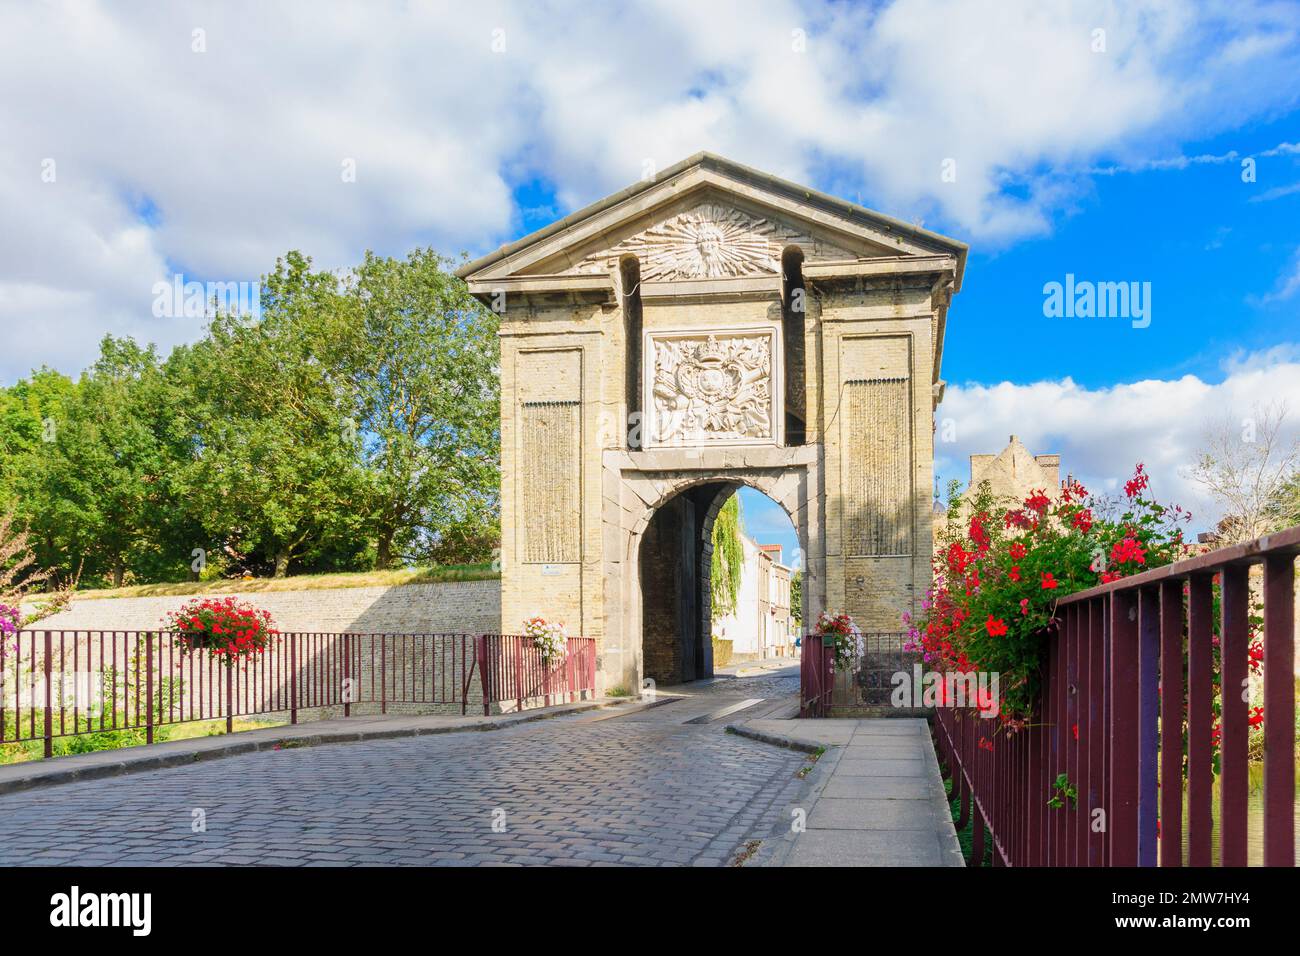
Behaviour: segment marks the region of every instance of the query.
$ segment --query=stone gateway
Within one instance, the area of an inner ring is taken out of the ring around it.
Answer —
[[[960,287],[967,251],[964,244],[703,152],[460,269],[474,295],[501,315],[502,630],[516,633],[525,618],[539,615],[598,640],[601,689],[687,681],[712,675],[710,584],[712,525],[720,507],[743,484],[765,493],[786,510],[800,538],[805,627],[825,608],[846,609],[866,631],[897,631],[901,612],[914,610],[930,579],[934,410],[942,396],[942,344],[950,298]]]

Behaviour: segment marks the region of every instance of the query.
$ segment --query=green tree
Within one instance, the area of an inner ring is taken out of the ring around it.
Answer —
[[[152,347],[142,347],[129,338],[104,338],[99,359],[81,378],[75,390],[62,400],[58,413],[44,421],[42,439],[26,456],[24,466],[15,483],[21,516],[28,523],[41,564],[71,576],[105,577],[119,587],[129,570],[157,550],[158,517],[167,510],[162,477],[167,469],[166,455],[158,436],[155,398],[161,381],[156,353]]]
[[[192,347],[177,349],[168,364],[169,376],[185,396],[181,410],[191,452],[182,483],[201,516],[209,541],[230,558],[265,562],[277,577],[287,576],[291,563],[356,535],[364,518],[355,505],[365,494],[357,464],[358,436],[349,423],[348,387],[334,376],[324,357],[334,316],[345,309],[336,275],[312,270],[310,259],[291,251],[263,281],[260,319],[220,313],[211,321],[206,338]]]
[[[0,511],[15,504],[17,479],[31,464],[30,458],[41,450],[42,445],[52,443],[57,434],[58,422],[62,419],[65,407],[75,397],[76,383],[62,373],[43,367],[9,388],[0,388]]]
[[[389,568],[398,558],[470,561],[485,558],[499,539],[499,390],[496,316],[471,297],[464,282],[449,273],[452,262],[425,248],[401,260],[367,255],[348,280],[344,306],[336,313],[329,339],[334,378],[348,387],[358,452],[364,474],[365,532],[375,543],[375,564]]]
[[[711,566],[711,594],[714,615],[730,614],[735,608],[743,571],[743,523],[738,495],[733,494],[719,510],[714,523],[712,535],[713,547]]]

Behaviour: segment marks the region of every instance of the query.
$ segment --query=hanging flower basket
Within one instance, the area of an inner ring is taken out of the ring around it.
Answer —
[[[824,647],[834,650],[835,666],[837,670],[850,671],[858,665],[865,653],[865,646],[862,633],[850,615],[844,612],[834,613],[824,611],[818,618],[816,632],[821,638]]]
[[[564,660],[567,653],[568,635],[562,623],[550,623],[539,616],[524,621],[524,634],[528,636],[539,651],[544,664],[549,667]]]
[[[191,650],[204,650],[229,664],[240,658],[249,658],[263,653],[277,634],[270,613],[233,598],[217,599],[207,598],[192,600],[164,619],[163,629],[174,633],[176,646]]]

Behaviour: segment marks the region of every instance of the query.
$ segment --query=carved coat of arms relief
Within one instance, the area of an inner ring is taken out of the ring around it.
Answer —
[[[775,330],[733,332],[649,334],[647,373],[651,376],[647,407],[651,415],[648,433],[649,445],[748,444],[776,442],[779,438],[776,426],[779,392],[775,386]]]

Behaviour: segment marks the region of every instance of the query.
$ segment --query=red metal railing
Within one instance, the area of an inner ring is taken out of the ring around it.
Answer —
[[[1059,602],[1057,625],[1049,636],[1049,654],[1039,712],[1026,729],[1008,734],[973,711],[938,708],[934,735],[961,804],[961,825],[973,818],[973,861],[984,859],[986,831],[992,843],[994,865],[1109,866],[1182,866],[1184,829],[1190,866],[1212,865],[1213,707],[1214,588],[1219,586],[1220,708],[1219,834],[1222,865],[1247,865],[1248,769],[1248,644],[1251,565],[1262,565],[1264,672],[1263,863],[1269,866],[1295,866],[1295,558],[1300,552],[1300,526],[1241,545],[1226,548],[1072,595]],[[1187,822],[1182,820],[1185,759]],[[1062,797],[1060,809],[1047,805],[1054,794]],[[1055,785],[1061,773],[1069,779],[1060,792]]]
[[[528,706],[550,706],[556,699],[574,701],[584,692],[595,693],[596,649],[594,638],[569,638],[567,651],[564,660],[547,664],[531,637],[523,635],[490,634],[479,637],[479,671],[481,676],[484,713],[489,714],[491,705],[513,700],[519,711]]]
[[[171,632],[28,630],[0,640],[0,744],[44,740],[45,756],[50,756],[56,738],[115,731],[138,731],[152,744],[156,728],[192,721],[224,720],[230,733],[235,718],[283,712],[296,724],[300,711],[339,707],[350,717],[353,704],[375,705],[386,714],[390,705],[457,705],[466,714],[479,661],[479,637],[463,634],[281,633],[261,655],[227,666],[203,650],[192,650]]]
[[[826,717],[829,713],[834,692],[835,680],[834,648],[825,646],[820,635],[806,634],[802,636],[800,678],[801,689],[800,718]]]

